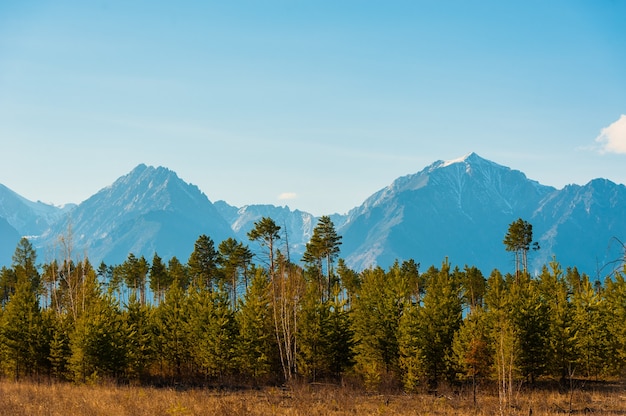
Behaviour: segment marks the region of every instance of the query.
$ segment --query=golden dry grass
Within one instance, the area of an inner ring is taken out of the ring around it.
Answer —
[[[70,384],[0,381],[0,415],[64,415],[130,415],[369,415],[496,415],[501,413],[497,395],[482,393],[475,408],[471,395],[454,393],[444,395],[368,394],[360,390],[321,385],[305,385],[287,389],[269,388],[234,391],[220,391],[212,389],[191,389],[179,391],[167,388],[74,385]],[[626,415],[626,393],[623,388],[615,388],[590,391],[575,391],[572,398],[570,414],[570,392],[532,391],[518,394],[515,400],[515,406],[506,409],[502,414],[511,415],[529,415],[531,410],[533,415],[589,414],[606,415]]]

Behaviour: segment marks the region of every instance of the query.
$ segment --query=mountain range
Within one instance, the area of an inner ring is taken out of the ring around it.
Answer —
[[[513,254],[505,251],[503,241],[510,223],[521,217],[533,225],[533,236],[542,249],[531,254],[529,260],[532,273],[555,258],[564,267],[575,267],[593,277],[602,277],[624,258],[624,246],[620,243],[626,239],[626,186],[603,179],[595,179],[584,185],[570,185],[557,189],[527,178],[525,174],[470,153],[459,159],[435,162],[416,173],[398,178],[344,215],[335,214],[330,217],[342,239],[340,255],[350,267],[359,270],[375,266],[387,267],[397,260],[414,259],[424,269],[432,265],[438,266],[447,258],[454,266],[474,265],[488,275],[494,267],[504,272],[514,269]],[[304,251],[318,218],[306,212],[270,205],[231,206],[225,201],[212,202],[198,187],[184,181],[168,168],[140,165],[80,204],[57,207],[28,200],[0,184],[0,265],[10,265],[12,255],[21,236],[28,236],[38,251],[39,261],[45,262],[68,255],[68,246],[76,258],[88,257],[93,264],[120,264],[131,253],[144,256],[150,261],[156,251],[164,260],[176,256],[185,263],[199,235],[206,234],[217,244],[230,236],[244,242],[255,251],[259,249],[247,240],[247,233],[261,217],[271,217],[283,230],[281,251],[297,262]]]

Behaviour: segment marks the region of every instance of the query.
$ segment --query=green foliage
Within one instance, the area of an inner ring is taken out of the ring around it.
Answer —
[[[151,265],[131,253],[123,264],[93,268],[88,259],[73,261],[66,239],[65,258],[37,266],[36,254],[27,239],[19,241],[11,267],[0,269],[0,357],[4,373],[13,377],[48,375],[57,379],[85,382],[107,379],[140,382],[154,378],[174,381],[221,382],[235,378],[245,383],[288,382],[300,376],[307,380],[338,379],[349,370],[369,388],[404,385],[407,390],[436,387],[441,381],[471,383],[474,388],[491,381],[497,385],[502,410],[512,403],[519,383],[532,383],[541,377],[608,377],[623,375],[626,365],[626,269],[597,282],[569,267],[565,272],[554,259],[534,278],[526,270],[526,252],[532,248],[532,226],[521,219],[512,224],[505,238],[506,248],[516,252],[517,268],[515,275],[492,271],[487,281],[477,267],[452,268],[446,259],[440,270],[432,266],[423,274],[414,260],[396,261],[387,271],[379,267],[356,272],[338,257],[340,240],[329,217],[321,218],[307,247],[306,270],[293,263],[275,247],[281,229],[269,218],[260,219],[248,235],[268,251],[263,267],[254,264],[250,249],[234,239],[223,240],[216,251],[211,238],[201,235],[186,265],[173,256],[166,264],[155,252]],[[149,285],[155,297],[152,305],[146,298],[149,273]]]
[[[221,274],[223,279],[222,284],[226,286],[229,290],[230,301],[232,310],[237,309],[237,295],[240,281],[242,277],[247,282],[247,274],[252,258],[252,254],[248,247],[232,238],[228,238],[220,243],[218,247],[218,263],[221,268]]]
[[[149,366],[153,360],[156,353],[154,346],[154,326],[151,317],[151,311],[149,307],[140,303],[136,296],[132,295],[122,314],[122,330],[124,342],[125,362],[125,369],[126,377],[130,379],[138,379],[145,375]]]
[[[172,283],[172,278],[160,256],[155,251],[149,271],[150,279],[150,288],[153,293],[155,301],[157,304],[164,300],[165,293]]]
[[[406,305],[411,303],[414,288],[411,282],[412,274],[403,274],[397,263],[387,274],[382,268],[368,269],[361,273],[362,277],[359,289],[353,302],[352,312],[354,336],[355,336],[356,368],[373,387],[387,374],[398,375],[400,370],[399,355],[399,325]]]
[[[74,330],[70,336],[70,342],[71,356],[69,360],[69,366],[74,380],[82,382],[111,377],[116,377],[122,375],[122,371],[125,367],[126,347],[121,313],[115,301],[110,296],[101,296],[94,300],[74,324]]]
[[[10,374],[18,378],[24,375],[32,375],[38,370],[47,356],[47,338],[37,295],[33,291],[32,281],[26,275],[21,274],[16,286],[15,291],[6,305],[2,315],[1,328],[2,338],[3,362]]]
[[[213,240],[205,234],[199,236],[194,245],[194,249],[188,260],[188,269],[191,280],[194,286],[208,290],[212,290],[217,277],[217,261],[218,255]]]
[[[177,377],[181,377],[184,370],[190,366],[192,361],[192,347],[194,340],[190,322],[191,313],[188,300],[183,291],[175,282],[166,294],[165,301],[158,306],[155,311],[154,323],[155,327],[155,346],[162,366],[174,372]]]
[[[260,268],[255,274],[241,304],[236,316],[239,332],[236,357],[237,366],[242,373],[255,379],[268,375],[277,356],[272,317],[270,310],[271,297],[269,281]]]
[[[314,276],[314,280],[318,281],[320,298],[322,301],[330,299],[332,288],[334,285],[334,275],[333,264],[340,251],[341,239],[342,237],[337,234],[333,223],[329,216],[322,216],[313,230],[313,234],[310,241],[306,245],[306,249],[303,255],[302,261],[309,265],[311,272]],[[326,273],[324,273],[324,263],[326,268]]]
[[[526,272],[528,268],[527,265],[527,254],[531,247],[535,250],[539,249],[538,243],[533,243],[532,240],[533,236],[532,225],[520,218],[512,223],[511,223],[503,241],[504,244],[507,251],[515,252],[516,273],[516,277],[519,273],[520,269],[520,263],[523,267],[523,271]]]
[[[275,244],[278,239],[280,239],[280,234],[279,234],[281,227],[276,224],[270,217],[263,217],[262,219],[254,223],[254,228],[247,233],[248,237],[251,241],[255,241],[267,249],[268,267],[270,278],[274,276],[275,268],[274,260],[275,258]]]
[[[399,329],[401,336],[400,340],[401,364],[405,374],[404,383],[408,389],[413,389],[423,382],[427,382],[430,387],[435,387],[441,380],[452,381],[455,375],[455,368],[452,351],[452,345],[455,333],[460,326],[462,308],[460,294],[460,280],[457,272],[450,274],[449,265],[445,261],[441,270],[435,273],[431,269],[428,290],[424,298],[423,306],[415,305],[405,312]]]
[[[235,356],[238,330],[233,312],[229,306],[228,293],[219,289],[212,292],[201,290],[193,292],[190,297],[190,317],[193,337],[192,352],[196,362],[203,371],[210,377],[216,377],[220,379],[234,371]]]

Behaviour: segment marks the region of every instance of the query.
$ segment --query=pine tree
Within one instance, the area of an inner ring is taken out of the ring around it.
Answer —
[[[146,294],[147,275],[150,270],[150,266],[146,259],[142,256],[138,259],[133,253],[129,253],[127,259],[121,266],[119,270],[123,280],[128,288],[130,288],[143,306],[146,302],[145,294]]]
[[[70,336],[71,355],[69,364],[74,380],[81,382],[92,381],[97,381],[102,378],[115,377],[120,376],[122,371],[125,367],[125,344],[121,313],[114,299],[109,296],[103,295],[94,299],[76,321],[74,330]]]
[[[17,277],[15,272],[12,268],[8,268],[4,266],[0,269],[0,295],[1,297],[0,302],[3,306],[7,303],[11,296],[15,292],[15,288],[17,283]]]
[[[21,274],[16,285],[15,292],[8,301],[2,314],[1,328],[3,345],[5,353],[4,362],[10,369],[10,373],[17,379],[24,375],[31,375],[39,370],[41,364],[47,356],[42,316],[37,295],[33,290],[32,281],[25,275]]]
[[[475,306],[470,312],[463,321],[459,329],[454,336],[453,345],[454,359],[458,368],[461,370],[461,378],[472,382],[473,399],[475,406],[477,401],[477,391],[478,385],[489,377],[493,360],[493,352],[488,338],[489,331],[485,312],[482,306]]]
[[[298,348],[297,352],[298,366],[298,372],[311,380],[316,381],[319,376],[323,376],[330,372],[330,365],[327,354],[329,350],[330,314],[329,301],[320,302],[317,282],[308,282],[304,299],[298,311],[298,331],[297,336]]]
[[[152,264],[149,271],[150,277],[150,287],[157,305],[163,301],[166,291],[172,283],[172,280],[166,266],[159,255],[155,252],[152,260]]]
[[[314,275],[319,283],[321,299],[322,301],[330,298],[334,281],[334,270],[333,268],[334,262],[340,252],[341,238],[337,233],[333,223],[329,216],[322,216],[313,230],[313,234],[310,241],[306,245],[306,250],[302,259],[305,263],[309,264]],[[324,275],[323,268],[325,262],[326,272]]]
[[[538,287],[542,301],[546,304],[549,321],[547,353],[547,370],[550,374],[560,377],[562,383],[571,373],[573,364],[575,360],[574,351],[574,340],[573,311],[570,297],[571,291],[558,262],[553,258],[548,267],[544,266],[539,276]]]
[[[162,365],[169,369],[173,370],[175,376],[180,379],[191,365],[192,361],[192,347],[194,340],[190,322],[191,315],[187,297],[176,281],[166,293],[165,301],[158,306],[155,311],[155,345]]]
[[[17,246],[12,258],[13,262],[12,267],[16,275],[16,281],[23,278],[31,284],[31,290],[38,295],[41,295],[41,277],[37,268],[36,259],[36,253],[32,245],[28,239],[22,236]]]
[[[453,381],[455,370],[452,351],[452,344],[455,332],[460,328],[462,309],[460,294],[460,279],[458,270],[451,274],[449,265],[446,260],[439,272],[431,276],[423,307],[415,307],[405,314],[400,326],[401,340],[400,346],[402,353],[401,358],[404,370],[408,376],[405,380],[405,385],[409,388],[414,388],[421,375],[430,387],[436,387],[439,382],[444,380]]]
[[[262,219],[254,223],[254,228],[247,233],[249,240],[257,242],[266,249],[268,262],[267,264],[270,280],[272,280],[275,272],[275,250],[276,241],[281,238],[279,233],[281,228],[269,217],[263,217]]]
[[[610,363],[611,374],[622,374],[626,366],[626,325],[624,324],[626,321],[626,264],[621,272],[616,272],[613,279],[607,278],[605,282],[604,297],[606,300],[606,306],[608,325],[609,338],[613,354],[609,357]]]
[[[189,258],[187,264],[190,277],[194,286],[212,291],[218,275],[217,268],[217,263],[218,255],[213,240],[205,234],[199,236],[194,245],[194,249]]]
[[[410,277],[393,268],[388,274],[381,267],[376,268],[364,270],[361,274],[361,279],[360,287],[353,302],[351,314],[356,345],[355,350],[356,371],[364,377],[365,384],[369,387],[375,387],[381,383],[386,376],[392,380],[396,379],[400,372],[399,353],[399,327],[401,318],[405,312],[405,307],[410,304],[413,296],[413,285],[409,283]]]
[[[171,281],[171,286],[176,285],[184,291],[189,287],[190,281],[189,272],[187,267],[179,261],[177,257],[173,256],[168,262],[167,272]]]
[[[193,292],[190,298],[190,314],[192,333],[195,340],[192,345],[193,356],[196,362],[206,375],[220,379],[231,373],[236,366],[235,357],[237,330],[234,314],[229,305],[228,293],[221,287],[212,292],[202,289]]]
[[[508,231],[504,238],[503,242],[507,251],[515,252],[516,278],[519,276],[520,268],[520,263],[525,273],[528,269],[527,254],[530,249],[536,250],[540,249],[538,243],[533,243],[532,240],[533,236],[532,225],[520,218],[509,225]]]
[[[248,247],[232,238],[228,238],[220,243],[218,247],[218,263],[221,268],[223,279],[223,284],[229,288],[231,307],[234,311],[237,307],[237,297],[239,285],[242,276],[245,277],[252,258],[252,254]]]
[[[545,372],[548,360],[549,342],[549,326],[548,309],[544,300],[540,295],[536,281],[524,273],[513,283],[511,289],[511,295],[513,302],[510,314],[517,340],[518,350],[516,358],[517,367],[523,377],[532,384]]]
[[[256,269],[254,276],[246,292],[236,315],[239,332],[236,357],[238,362],[237,367],[243,374],[249,376],[258,381],[269,374],[274,364],[278,359],[277,346],[275,342],[273,321],[271,311],[271,295],[269,281],[261,269]]]
[[[609,329],[607,303],[598,291],[594,288],[587,275],[583,275],[579,291],[574,294],[573,301],[573,318],[575,330],[575,344],[577,360],[576,367],[582,376],[597,378],[606,373],[611,354],[610,335]]]
[[[51,374],[59,380],[63,380],[71,378],[69,370],[69,362],[72,352],[70,346],[70,334],[73,329],[70,315],[66,313],[61,314],[51,310],[47,310],[48,318],[44,320],[48,323],[51,332],[50,337],[50,350],[48,360],[50,364]]]
[[[122,314],[122,330],[124,342],[125,362],[125,374],[128,379],[139,379],[147,373],[147,370],[153,359],[155,354],[154,343],[154,329],[151,317],[151,311],[149,307],[141,304],[135,295],[131,295],[125,310]]]

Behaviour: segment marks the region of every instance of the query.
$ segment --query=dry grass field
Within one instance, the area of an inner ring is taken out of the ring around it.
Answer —
[[[595,389],[578,390],[571,394],[567,392],[532,390],[517,394],[514,405],[501,411],[497,395],[482,393],[474,406],[471,394],[452,393],[443,395],[371,394],[358,390],[322,385],[305,385],[287,389],[270,388],[229,391],[210,389],[198,389],[178,390],[167,388],[74,385],[70,384],[0,381],[0,415],[105,415],[110,416],[125,415],[333,415],[542,415],[584,414],[601,415],[626,415],[626,391],[622,385],[605,385]]]

